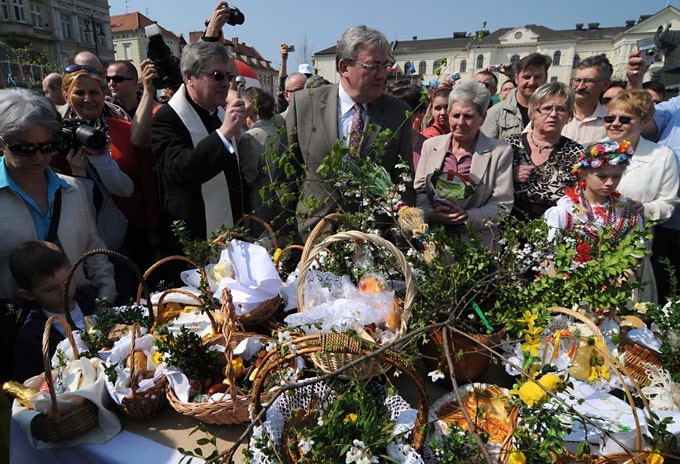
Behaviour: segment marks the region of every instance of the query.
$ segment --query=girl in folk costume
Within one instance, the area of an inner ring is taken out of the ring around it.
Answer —
[[[625,140],[621,142],[605,142],[591,145],[579,157],[572,171],[578,181],[577,187],[565,189],[565,196],[558,200],[557,205],[547,210],[544,216],[546,221],[551,228],[551,240],[561,231],[576,238],[576,252],[575,261],[583,263],[591,260],[591,247],[596,245],[601,231],[606,229],[611,233],[607,240],[614,243],[635,229],[644,226],[639,203],[622,197],[616,189],[634,152],[629,142]],[[641,281],[646,283],[640,293],[639,297],[647,301],[656,301],[654,275],[647,255],[643,260]]]

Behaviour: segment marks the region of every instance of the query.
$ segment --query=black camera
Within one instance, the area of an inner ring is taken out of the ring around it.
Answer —
[[[245,20],[245,16],[238,8],[231,6],[225,6],[222,8],[228,8],[230,11],[230,15],[228,19],[226,23],[232,26],[239,25],[243,24]]]
[[[145,33],[149,40],[147,51],[147,57],[156,68],[157,73],[159,77],[153,79],[153,84],[158,89],[162,89],[168,87],[179,87],[183,82],[179,64],[180,60],[172,52],[164,40],[160,28],[156,23],[145,27]]]
[[[65,152],[70,149],[77,150],[82,146],[95,152],[100,152],[106,147],[107,141],[107,137],[105,133],[88,125],[84,120],[76,118],[63,119],[59,132],[60,138],[64,146]]]

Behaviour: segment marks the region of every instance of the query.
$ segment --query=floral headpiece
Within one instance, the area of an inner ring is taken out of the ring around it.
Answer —
[[[621,164],[629,164],[633,154],[634,150],[628,140],[623,140],[622,142],[608,141],[591,145],[579,157],[577,163],[573,166],[572,172],[575,176],[584,169],[589,168],[597,169],[603,166],[613,166]]]

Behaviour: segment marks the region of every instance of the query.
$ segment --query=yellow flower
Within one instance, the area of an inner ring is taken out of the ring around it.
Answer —
[[[526,458],[523,452],[515,450],[511,452],[508,463],[511,464],[526,464]]]
[[[657,452],[651,452],[647,457],[645,461],[646,464],[663,464],[664,462],[664,458],[662,455]]]
[[[598,371],[597,366],[591,366],[587,380],[589,382],[594,382],[598,380],[599,379],[599,375]]]
[[[357,422],[358,417],[356,413],[350,413],[344,418],[343,423],[344,424],[346,424],[350,422],[355,423]]]
[[[549,373],[542,376],[538,381],[543,386],[550,391],[554,393],[557,389],[561,383],[561,379],[557,374]]]
[[[524,318],[520,318],[519,317],[518,322],[522,322],[528,327],[529,331],[532,331],[534,327],[536,321],[538,317],[538,315],[534,314],[530,311],[525,309],[524,314]]]
[[[603,364],[603,365],[597,367],[599,376],[603,379],[608,380],[610,379],[610,371],[608,367],[608,366]]]
[[[522,401],[528,406],[532,406],[536,403],[541,401],[546,397],[546,393],[537,383],[532,380],[529,380],[522,385],[519,389],[517,393]]]
[[[528,335],[525,335],[525,343],[522,344],[522,351],[529,351],[532,356],[537,356],[540,348],[542,344],[541,339],[537,337],[532,337]]]
[[[243,376],[244,373],[243,360],[241,357],[237,357],[231,360],[231,362],[233,371],[236,378]]]
[[[156,365],[160,365],[163,361],[163,353],[159,352],[156,352],[153,357],[153,361]]]
[[[277,248],[274,253],[273,258],[274,263],[278,263],[280,259],[282,254],[283,254],[283,250],[279,248]]]

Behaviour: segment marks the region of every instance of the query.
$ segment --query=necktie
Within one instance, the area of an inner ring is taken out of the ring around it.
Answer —
[[[361,105],[355,103],[353,107],[354,108],[354,112],[349,136],[348,147],[352,152],[357,153],[359,150],[360,145],[362,136],[363,128],[362,108]]]

